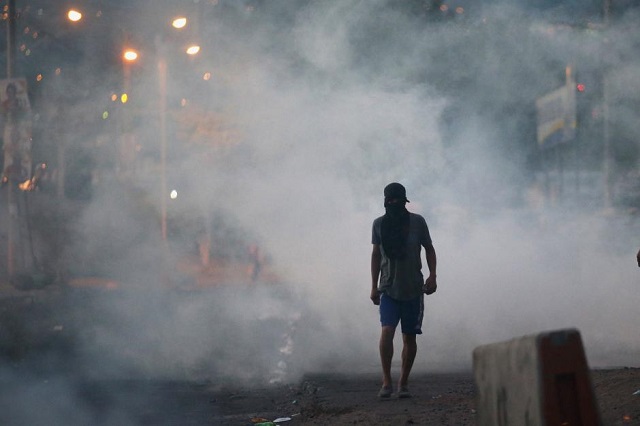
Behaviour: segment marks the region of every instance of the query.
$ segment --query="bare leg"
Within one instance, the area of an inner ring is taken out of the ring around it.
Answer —
[[[395,328],[390,326],[383,326],[382,329],[379,345],[380,356],[381,360],[383,375],[383,386],[388,387],[392,386],[391,371],[391,365],[394,351],[393,340],[395,332]]]
[[[403,342],[402,359],[401,374],[399,383],[399,387],[406,387],[408,383],[408,379],[416,356],[417,351],[416,334],[403,334]]]

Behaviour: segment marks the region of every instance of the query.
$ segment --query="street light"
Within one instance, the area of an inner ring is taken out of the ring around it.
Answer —
[[[130,176],[135,173],[135,164],[132,155],[135,145],[135,139],[131,129],[131,119],[130,115],[121,109],[119,122],[121,127],[120,146],[120,152],[119,152],[117,173],[119,177]],[[139,57],[137,50],[130,48],[125,48],[122,53],[123,69],[123,91],[120,97],[120,103],[125,104],[129,101],[131,86],[131,68],[134,63]]]
[[[67,14],[68,19],[73,22],[77,22],[81,20],[82,18],[82,13],[74,9],[70,9]]]
[[[125,61],[130,62],[134,61],[138,58],[138,54],[136,50],[132,49],[125,49],[125,51],[123,53],[123,58]]]
[[[167,70],[166,47],[160,34],[157,34],[155,41],[156,45],[159,92],[159,105],[161,161],[161,196],[160,200],[161,216],[161,234],[163,242],[167,240],[167,178],[166,174],[167,158]],[[183,29],[187,23],[187,17],[180,16],[173,19],[172,23],[172,27],[178,30]],[[186,53],[192,56],[196,55],[200,50],[200,46],[196,45],[191,45],[186,49]]]
[[[182,16],[178,16],[180,17],[176,17],[172,22],[172,26],[177,29],[182,29],[186,26],[187,22],[187,18]]]
[[[171,197],[175,197],[175,194],[168,194],[166,170],[167,164],[167,91],[167,49],[161,34],[157,34],[155,42],[156,47],[159,97],[158,107],[160,126],[159,125],[160,137],[160,167],[161,171],[160,181],[161,185],[160,192],[161,228],[162,240],[166,241],[167,237],[167,198]],[[124,103],[130,87],[131,72],[130,67],[140,57],[139,53],[134,49],[128,48],[123,51],[122,55],[124,70],[124,92],[120,99]],[[171,26],[177,30],[181,30],[187,26],[187,18],[183,16],[178,16],[171,21]],[[199,53],[201,49],[199,45],[193,43],[184,50],[188,55],[193,57]],[[124,146],[130,146],[132,135],[126,134],[122,134],[122,142]],[[126,133],[127,124],[130,117],[126,115],[123,121],[123,133]]]
[[[123,52],[122,56],[123,60],[124,85],[123,89],[123,97],[128,95],[130,89],[131,69],[131,64],[137,60],[139,55],[135,49],[130,48],[126,48]],[[123,99],[123,104],[127,101]]]
[[[192,56],[198,54],[200,50],[200,46],[198,45],[192,45],[188,47],[187,46],[186,52],[187,54]]]

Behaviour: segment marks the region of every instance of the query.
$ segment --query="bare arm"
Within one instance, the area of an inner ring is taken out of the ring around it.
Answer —
[[[437,262],[437,258],[435,249],[431,243],[430,245],[424,246],[426,254],[426,259],[427,263],[430,273],[428,277],[425,281],[424,291],[428,294],[435,292],[437,287],[436,276]]]
[[[379,305],[380,301],[380,295],[378,289],[378,282],[380,273],[382,256],[379,244],[374,244],[371,256],[371,288],[370,297],[375,305]]]

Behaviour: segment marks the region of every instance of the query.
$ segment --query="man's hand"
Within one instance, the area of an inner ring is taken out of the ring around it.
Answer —
[[[371,291],[370,298],[375,306],[380,304],[380,292],[376,289],[372,289]]]
[[[431,275],[425,280],[425,283],[423,287],[423,292],[428,295],[435,293],[437,289],[437,286],[436,277]]]

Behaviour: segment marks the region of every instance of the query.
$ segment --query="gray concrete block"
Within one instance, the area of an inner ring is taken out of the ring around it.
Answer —
[[[601,423],[590,380],[588,367],[579,331],[575,329],[565,329],[521,337],[510,340],[477,347],[473,352],[474,378],[477,390],[477,425],[482,426],[503,426],[600,425]]]

